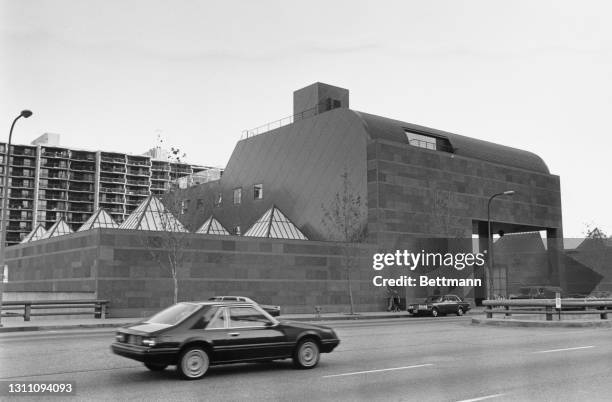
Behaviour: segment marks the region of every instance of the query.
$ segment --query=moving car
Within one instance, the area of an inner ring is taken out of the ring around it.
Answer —
[[[330,353],[340,342],[334,330],[326,326],[294,322],[278,321],[267,313],[258,304],[242,302],[208,301],[204,302],[180,302],[158,313],[145,321],[120,328],[116,333],[115,341],[111,346],[111,350],[116,354],[142,362],[151,371],[160,371],[171,365],[176,365],[179,373],[184,379],[191,380],[199,379],[205,375],[210,365],[243,362],[261,362],[291,358],[296,368],[307,369],[313,368],[319,363],[320,353]]]
[[[414,315],[427,314],[436,317],[442,314],[452,313],[461,316],[470,309],[470,304],[459,297],[455,295],[446,295],[442,296],[429,296],[421,304],[412,304],[408,306],[408,312]]]
[[[257,304],[261,307],[272,316],[276,317],[280,316],[280,310],[281,310],[280,306],[266,305],[260,304],[247,297],[241,296],[216,296],[208,299],[211,301],[235,301],[251,303]]]

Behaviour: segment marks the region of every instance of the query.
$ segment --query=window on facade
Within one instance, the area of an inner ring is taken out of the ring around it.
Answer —
[[[242,190],[241,188],[237,188],[233,190],[233,202],[236,206],[237,205],[241,204],[241,196]]]
[[[406,129],[405,132],[409,144],[413,146],[427,149],[453,153],[453,149],[448,139],[447,138],[434,136],[411,131]]]
[[[255,186],[254,184],[253,191],[254,199],[263,199],[263,184],[256,184]]]

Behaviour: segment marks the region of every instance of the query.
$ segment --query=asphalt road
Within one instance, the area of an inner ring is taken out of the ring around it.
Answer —
[[[179,379],[174,369],[170,368],[163,372],[150,372],[137,362],[113,355],[108,348],[114,334],[107,330],[72,331],[0,335],[0,381],[74,381],[78,396],[66,400],[230,400],[241,401],[272,400],[295,401],[323,400],[336,401],[475,401],[480,400],[503,401],[529,400],[546,401],[609,401],[612,397],[612,329],[596,329],[500,328],[471,326],[468,318],[443,317],[438,319],[416,318],[332,323],[341,339],[341,344],[333,353],[322,355],[320,365],[312,370],[295,370],[290,361],[261,364],[245,364],[213,367],[204,379],[190,382]],[[24,401],[31,398],[18,397],[14,400]]]

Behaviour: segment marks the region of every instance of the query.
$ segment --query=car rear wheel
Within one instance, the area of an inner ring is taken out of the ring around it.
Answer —
[[[152,371],[163,371],[166,367],[167,369],[167,365],[161,364],[156,364],[144,363],[145,367]]]
[[[317,342],[312,339],[306,339],[299,342],[294,352],[293,358],[293,362],[296,367],[302,369],[309,369],[313,368],[318,364],[320,357],[320,351]]]
[[[194,380],[202,378],[206,373],[210,364],[210,359],[208,353],[200,347],[190,347],[183,351],[181,354],[177,368],[181,376],[185,379],[190,380]]]
[[[437,308],[433,308],[432,311],[432,315],[433,317],[437,317],[439,316],[439,312]]]
[[[462,307],[458,307],[457,312],[457,316],[461,316],[464,315],[464,311]]]

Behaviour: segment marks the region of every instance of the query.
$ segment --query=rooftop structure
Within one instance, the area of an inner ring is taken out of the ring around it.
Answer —
[[[187,232],[187,230],[175,216],[164,205],[157,197],[151,195],[139,205],[137,209],[133,211],[131,215],[121,224],[120,229],[144,230],[157,231],[180,232]]]
[[[222,224],[211,215],[202,225],[196,232],[197,233],[207,234],[222,235],[230,235],[230,233],[224,228]]]
[[[99,208],[77,231],[83,231],[92,229],[97,228],[118,228],[119,226],[112,218],[103,208]]]

